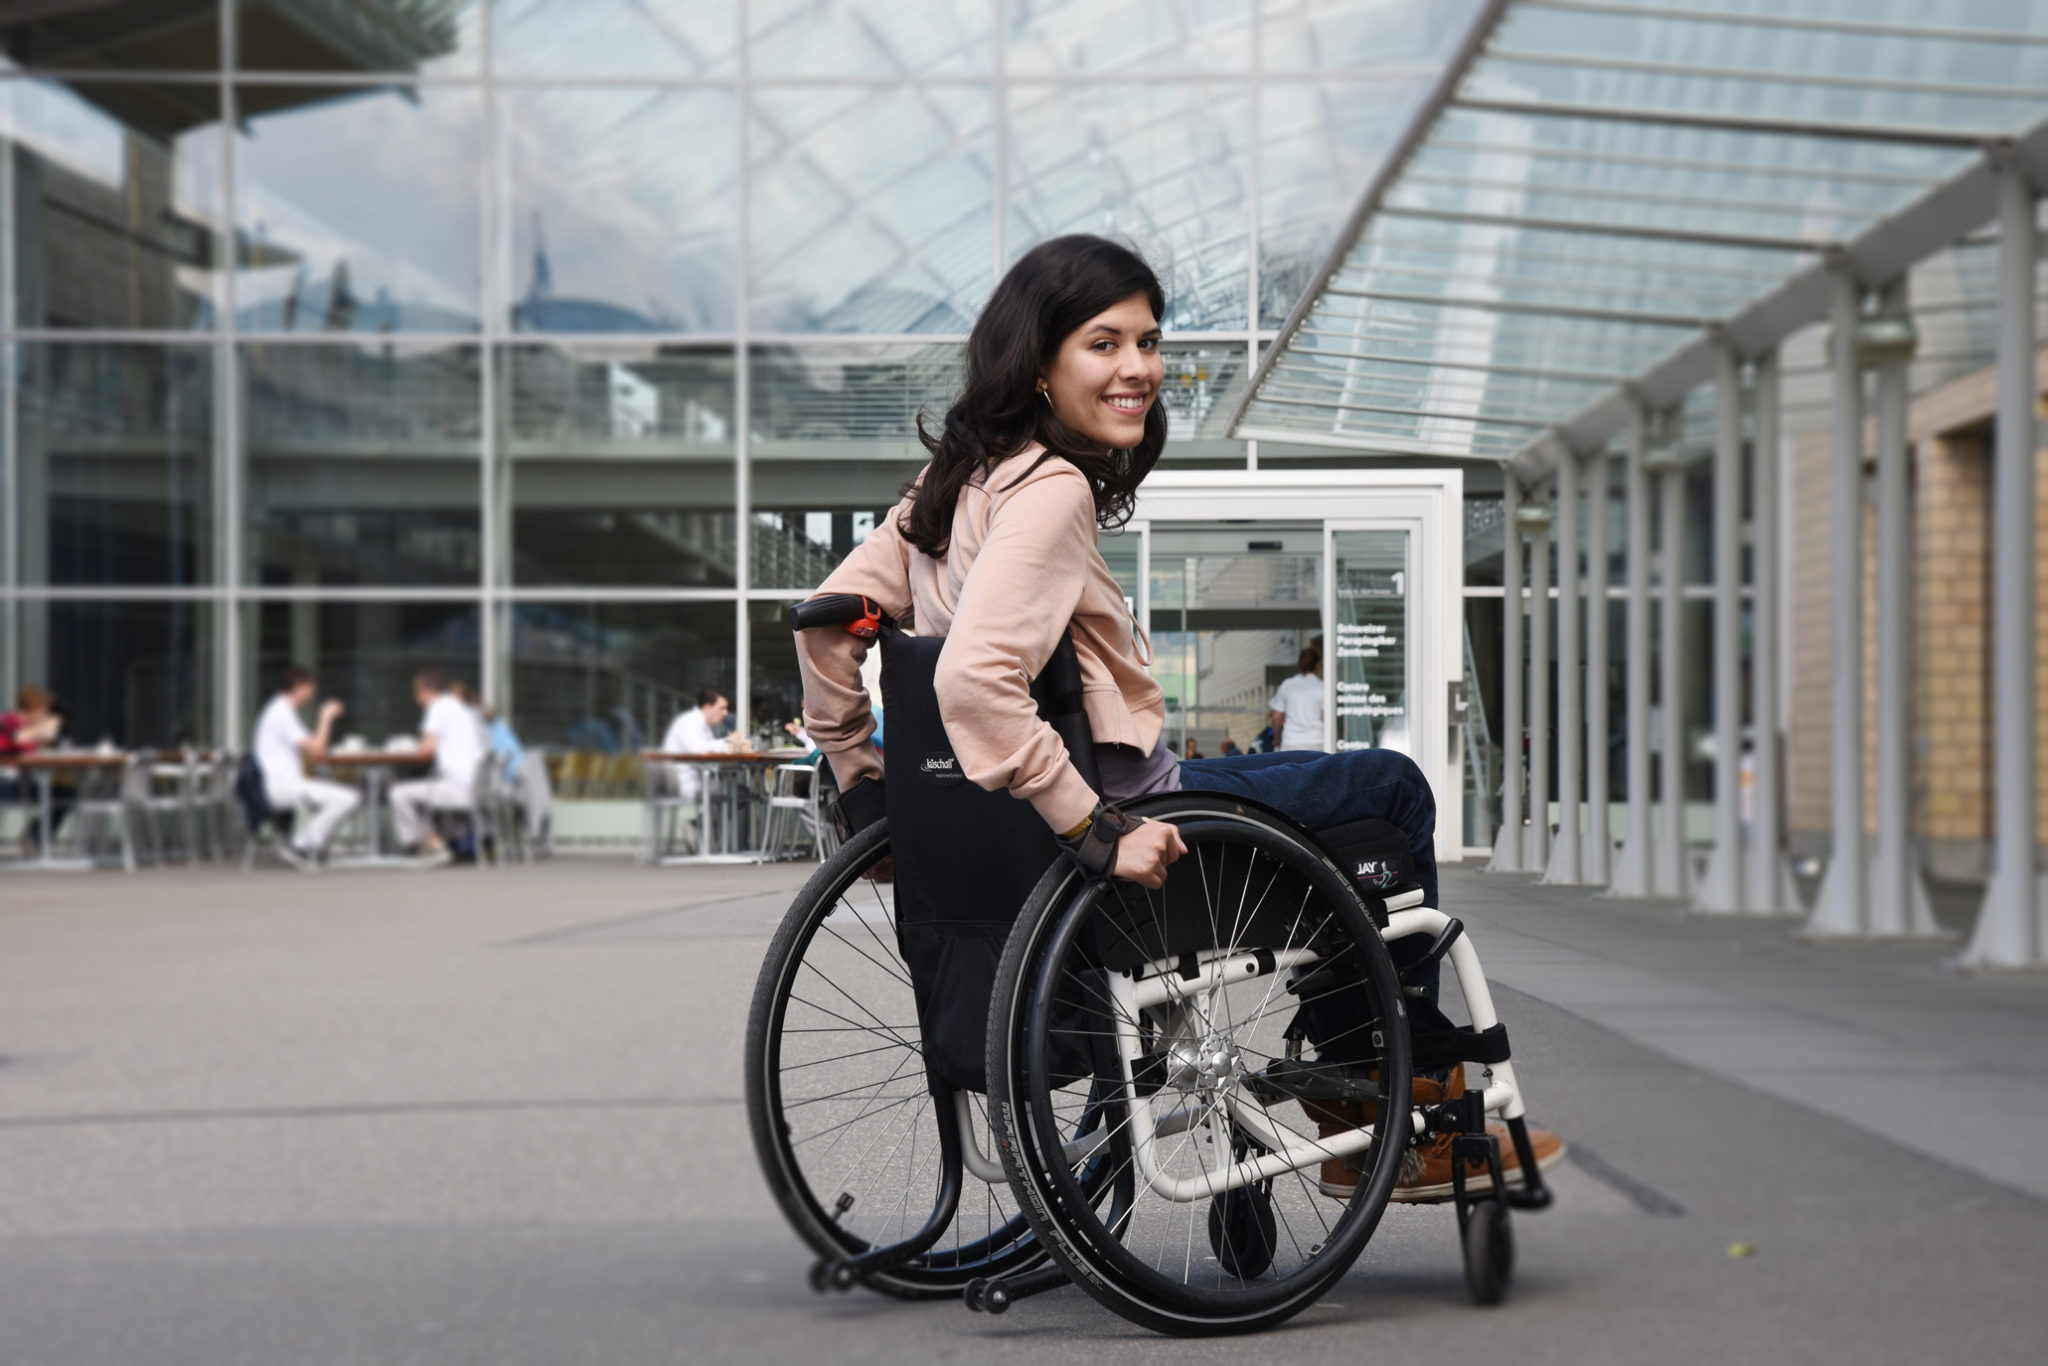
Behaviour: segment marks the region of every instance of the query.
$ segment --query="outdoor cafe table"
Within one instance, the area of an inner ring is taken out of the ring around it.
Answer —
[[[707,778],[720,770],[730,772],[737,781],[722,784],[726,795],[728,840],[737,826],[739,787],[749,777],[809,752],[800,750],[685,752],[643,750],[642,761],[688,764],[708,770]],[[700,799],[698,853],[657,858],[663,866],[711,863],[761,863],[770,858],[765,850],[712,850],[711,801]]]
[[[367,823],[367,848],[364,854],[329,860],[329,867],[379,868],[415,866],[409,857],[385,854],[382,845],[382,812],[387,776],[391,769],[426,766],[432,762],[432,754],[418,749],[386,750],[363,749],[350,751],[329,750],[319,762],[320,766],[336,770],[354,770],[360,775],[365,795],[363,806]]]
[[[90,857],[60,858],[55,854],[55,840],[52,833],[53,804],[52,785],[54,776],[61,772],[82,774],[124,768],[129,756],[121,752],[53,750],[12,756],[6,761],[8,766],[34,776],[37,785],[41,837],[36,855],[0,865],[17,871],[80,871],[93,869],[94,865]]]

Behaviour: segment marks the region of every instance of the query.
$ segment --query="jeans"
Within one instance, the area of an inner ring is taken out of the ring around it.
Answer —
[[[1316,830],[1368,818],[1386,820],[1406,835],[1416,879],[1423,889],[1425,906],[1440,907],[1438,877],[1433,845],[1436,808],[1433,793],[1418,766],[1406,755],[1385,748],[1337,752],[1288,751],[1187,760],[1179,764],[1183,790],[1225,793],[1262,802]],[[1424,992],[1409,1002],[1411,1030],[1432,1031],[1454,1027],[1436,1006],[1440,962],[1412,982]],[[1411,934],[1388,945],[1397,970],[1424,955],[1430,937]]]

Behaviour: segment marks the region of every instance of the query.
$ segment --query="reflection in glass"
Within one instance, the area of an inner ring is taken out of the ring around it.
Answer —
[[[511,507],[511,581],[531,585],[730,586],[736,582],[733,359],[730,351],[586,345],[508,347],[499,353],[501,499]]]
[[[332,73],[470,74],[479,69],[480,28],[479,0],[238,0],[235,39],[239,69]]]
[[[220,214],[219,91],[208,85],[56,84],[14,81],[0,87],[0,145],[12,158],[9,250],[14,253],[15,319],[23,326],[182,329],[212,325],[217,298],[213,255]]]
[[[940,87],[914,90],[854,87],[761,88],[752,93],[751,243],[754,325],[765,332],[964,332],[991,286],[992,180],[991,93],[983,87]]]
[[[509,305],[511,327],[526,331],[633,332],[725,330],[733,325],[737,216],[736,147],[732,92],[724,89],[625,88],[511,89],[499,95],[500,292]]]
[[[1222,461],[1241,465],[1245,458],[1244,443],[1227,437],[1227,421],[1249,375],[1249,355],[1245,343],[1227,341],[1209,344],[1174,343],[1161,346],[1164,374],[1159,400],[1168,417],[1168,443],[1161,460],[1162,467]]]
[[[472,331],[479,321],[478,220],[479,96],[472,90],[430,86],[405,90],[245,85],[236,89],[244,130],[236,149],[236,226],[241,237],[236,286],[239,325],[256,331]]]
[[[221,52],[218,4],[198,0],[172,5],[163,0],[104,0],[94,4],[15,4],[0,10],[0,66],[49,70],[191,71],[217,66]]]
[[[206,347],[139,344],[17,343],[15,500],[22,580],[35,585],[188,585],[213,579],[213,352]]]
[[[218,743],[213,724],[214,685],[211,650],[217,639],[214,608],[207,602],[155,601],[30,600],[17,603],[21,681],[49,687],[65,717],[64,735],[75,744],[91,746],[106,740],[130,748]]]
[[[1118,71],[1241,72],[1247,69],[1251,51],[1251,0],[1011,0],[1004,60],[1014,75],[1075,75]]]
[[[498,73],[576,77],[671,77],[727,74],[734,69],[738,30],[735,0],[494,0],[492,11],[492,61]]]
[[[733,688],[735,609],[727,602],[521,602],[512,609],[507,637],[509,691],[497,701],[526,745],[593,755],[636,756],[641,749],[658,744],[674,716],[694,705],[700,687]],[[637,759],[624,795],[639,796]]]
[[[1166,288],[1168,330],[1243,327],[1246,323],[1250,98],[1243,85],[1138,84],[1090,89],[1082,100],[1071,86],[1011,86],[1006,251],[1011,262],[1038,242],[1069,232],[1091,232],[1130,240],[1145,255]]]
[[[1260,52],[1266,71],[1347,68],[1382,68],[1406,65],[1428,68],[1431,76],[1449,59],[1483,7],[1479,0],[1441,0],[1422,6],[1407,0],[1261,0]]]
[[[919,347],[881,344],[756,348],[752,363],[751,463],[753,584],[757,586],[811,590],[875,526],[928,458],[915,430],[919,412],[935,427],[959,383],[960,347],[951,343]]]
[[[796,655],[794,633],[788,628],[787,611],[793,602],[753,602],[748,604],[748,626],[750,637],[750,717],[755,740],[763,747],[799,744],[784,729],[785,723],[802,720],[803,688]]]
[[[479,578],[480,408],[478,357],[474,347],[431,348],[367,342],[360,345],[254,344],[240,350],[249,575],[264,586],[476,584]]]
[[[1429,88],[1430,76],[1426,70],[1398,68],[1371,82],[1275,81],[1261,88],[1259,289],[1262,326],[1279,327],[1307,287],[1362,186],[1368,184]]]
[[[478,608],[472,603],[405,601],[351,602],[296,600],[253,603],[246,608],[242,700],[246,711],[237,743],[245,745],[256,714],[281,685],[284,668],[294,664],[311,669],[318,676],[320,696],[339,698],[347,709],[334,730],[336,741],[354,737],[375,748],[394,737],[417,734],[421,713],[412,691],[413,676],[433,666],[474,687],[480,668]]]
[[[986,74],[992,66],[994,17],[992,0],[749,0],[749,72],[755,76],[897,77]]]

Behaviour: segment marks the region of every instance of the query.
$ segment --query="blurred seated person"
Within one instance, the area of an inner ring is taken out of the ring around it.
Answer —
[[[317,681],[309,670],[294,664],[285,669],[279,690],[259,714],[252,747],[263,776],[266,799],[275,811],[311,810],[311,818],[297,826],[291,839],[279,851],[292,866],[311,871],[324,859],[333,834],[360,805],[360,794],[352,787],[307,776],[306,767],[327,757],[334,724],[345,709],[340,700],[331,698],[320,705],[314,730],[309,731],[300,715],[316,695]]]
[[[492,708],[482,702],[467,684],[456,682],[451,689],[471,710],[484,732],[486,747],[503,758],[502,772],[508,782],[512,781],[525,754],[524,748],[509,723]]]
[[[730,700],[726,693],[712,685],[698,691],[696,706],[677,715],[665,733],[661,748],[666,753],[713,753],[724,749],[716,731],[730,715]],[[697,799],[702,793],[704,775],[699,765],[673,764],[671,772],[677,794],[686,800]]]
[[[45,689],[31,684],[18,690],[15,709],[0,714],[0,801],[20,801],[40,810],[36,786],[26,775],[7,765],[8,758],[23,756],[54,745],[62,731],[62,718],[55,710],[52,695]],[[70,792],[53,788],[51,796],[51,825],[60,829],[71,802]],[[39,817],[32,817],[22,836],[24,853],[33,851],[43,839]]]
[[[1240,749],[1232,737],[1226,735],[1220,744],[1219,751],[1220,756],[1235,756],[1241,753]]]
[[[414,698],[422,709],[420,750],[433,763],[432,777],[395,784],[390,793],[395,837],[402,848],[428,861],[444,863],[453,858],[445,842],[431,825],[430,810],[469,811],[474,807],[474,782],[481,762],[487,752],[483,725],[456,693],[446,671],[428,667],[414,677]]]

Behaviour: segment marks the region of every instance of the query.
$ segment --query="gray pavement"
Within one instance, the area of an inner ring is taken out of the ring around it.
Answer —
[[[0,1363],[614,1363],[719,1361],[1208,1360],[1277,1349],[1294,1361],[1511,1359],[1566,1362],[2035,1361],[2048,1357],[2048,1309],[2037,1285],[2048,1250],[2040,1112],[2048,982],[1954,978],[1931,946],[1801,947],[1777,924],[1729,924],[1451,869],[1444,885],[1492,971],[1535,1114],[1577,1144],[1554,1211],[1517,1221],[1521,1271],[1507,1307],[1480,1311],[1465,1300],[1449,1211],[1399,1209],[1338,1292],[1264,1345],[1154,1340],[1065,1289],[990,1320],[949,1305],[810,1295],[801,1280],[807,1262],[756,1177],[739,1096],[740,1030],[755,965],[803,867],[671,870],[565,860],[533,870],[307,877],[201,871],[0,881]]]

